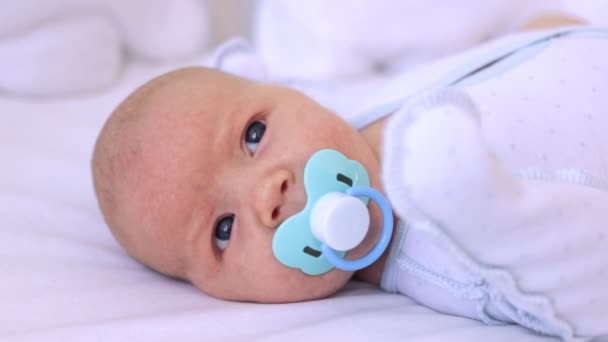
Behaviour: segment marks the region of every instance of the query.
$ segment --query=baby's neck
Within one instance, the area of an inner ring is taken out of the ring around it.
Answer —
[[[382,163],[382,143],[383,133],[387,117],[385,117],[367,126],[360,130],[360,133],[370,146],[380,164]],[[356,272],[355,277],[360,280],[374,284],[379,285],[388,253],[388,248],[379,259],[371,265]]]
[[[371,148],[379,162],[382,162],[382,141],[384,128],[388,117],[386,116],[380,119],[361,129],[359,132],[361,135]]]

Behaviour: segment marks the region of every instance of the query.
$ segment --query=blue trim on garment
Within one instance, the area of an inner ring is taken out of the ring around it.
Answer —
[[[520,39],[508,41],[489,52],[481,54],[457,68],[430,86],[426,87],[411,95],[399,98],[371,108],[354,117],[351,123],[353,127],[362,128],[379,119],[398,110],[411,98],[430,91],[444,88],[449,86],[460,85],[469,78],[479,73],[488,76],[493,75],[493,67],[499,67],[502,73],[518,63],[507,63],[506,58],[517,56],[517,62],[522,62],[522,57],[529,57],[528,53],[520,54],[522,50],[541,44],[538,48],[529,52],[536,52],[551,40],[563,37],[595,37],[608,39],[608,28],[601,28],[574,26],[524,34]]]
[[[358,129],[362,128],[381,118],[390,114],[398,110],[403,106],[407,99],[408,98],[401,98],[396,100],[376,106],[371,109],[367,110],[361,114],[354,116],[350,121],[351,126]]]
[[[503,57],[492,62],[488,65],[468,76],[462,78],[454,83],[461,87],[467,87],[494,78],[531,59],[535,55],[536,55],[549,46],[551,40],[544,40],[538,43],[514,51],[507,56]]]
[[[390,247],[390,251],[383,271],[381,280],[380,287],[386,291],[392,293],[396,293],[397,291],[396,284],[397,286],[397,270],[394,263],[404,241],[409,227],[405,221],[399,220],[397,223],[392,242]]]
[[[458,68],[434,86],[440,88],[456,85],[475,74],[480,72],[507,58],[511,57],[520,51],[524,49],[530,48],[538,44],[549,42],[550,40],[578,35],[608,38],[608,29],[604,28],[578,27],[571,27],[559,28],[554,30],[542,31],[532,35],[524,42],[516,42],[499,47],[484,56],[479,56],[479,58]]]

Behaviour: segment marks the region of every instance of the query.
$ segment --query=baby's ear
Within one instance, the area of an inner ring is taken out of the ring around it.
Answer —
[[[229,40],[223,43],[215,49],[208,61],[207,66],[217,69],[239,76],[259,81],[264,81],[268,79],[267,69],[260,56],[254,51],[249,42],[242,38],[237,37]]]

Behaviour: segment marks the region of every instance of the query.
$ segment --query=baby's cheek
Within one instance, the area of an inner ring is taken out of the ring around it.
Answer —
[[[353,148],[354,148],[353,143],[355,139],[355,131],[351,128],[340,121],[336,122],[332,120],[328,122],[328,124],[321,127],[317,130],[318,140],[329,146],[325,147],[332,147],[341,151],[341,152],[345,152]]]
[[[305,274],[299,270],[291,269],[289,273],[285,273],[282,277],[282,281],[277,285],[281,286],[287,298],[291,301],[305,301],[323,298],[332,295],[342,288],[347,282],[350,277],[347,273],[338,270],[334,270],[319,276],[313,276]]]

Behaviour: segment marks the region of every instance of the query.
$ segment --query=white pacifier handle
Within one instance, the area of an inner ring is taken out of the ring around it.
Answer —
[[[328,246],[337,251],[347,251],[354,248],[362,242],[367,233],[370,222],[370,218],[368,210],[364,202],[353,196],[340,192],[330,192],[321,197],[312,208],[310,220],[312,232],[317,239]]]

